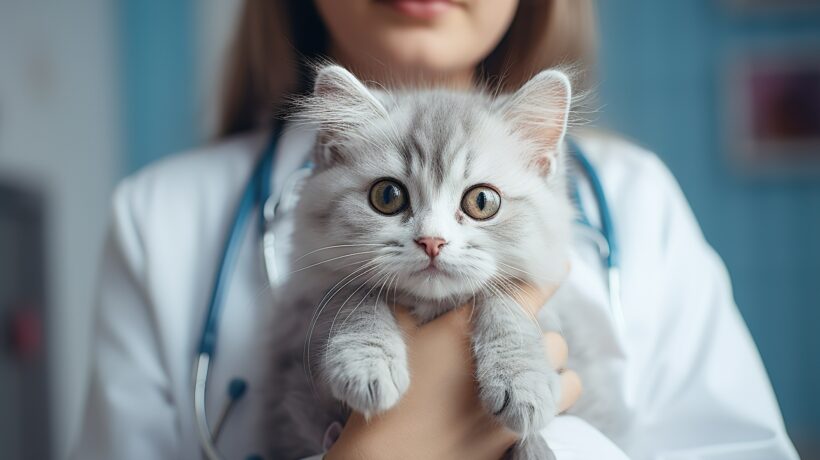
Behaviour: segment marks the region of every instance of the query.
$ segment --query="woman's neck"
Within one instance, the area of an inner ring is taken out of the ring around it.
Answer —
[[[473,68],[461,69],[454,69],[443,72],[436,72],[418,68],[405,68],[390,66],[372,59],[363,60],[354,58],[335,46],[331,44],[329,51],[329,55],[333,61],[347,68],[363,81],[368,82],[375,82],[386,87],[446,87],[456,89],[472,89],[475,85],[475,73]]]

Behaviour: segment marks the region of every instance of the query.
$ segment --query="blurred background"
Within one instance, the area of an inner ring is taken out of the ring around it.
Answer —
[[[206,142],[213,130],[215,88],[220,60],[232,26],[238,0],[71,0],[0,0],[0,408],[0,455],[4,458],[63,458],[76,434],[87,381],[90,317],[97,263],[105,230],[111,190],[119,179],[163,155]],[[598,124],[617,131],[658,153],[678,178],[710,242],[724,258],[733,279],[736,300],[765,361],[789,431],[804,459],[820,458],[820,252],[820,2],[808,0],[609,0],[599,2],[601,40]]]

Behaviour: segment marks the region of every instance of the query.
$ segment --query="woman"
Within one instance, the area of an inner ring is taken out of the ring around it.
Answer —
[[[592,2],[579,0],[469,0],[459,1],[391,0],[248,0],[242,13],[235,45],[229,60],[219,144],[164,160],[125,180],[115,192],[112,227],[104,261],[97,312],[94,370],[77,458],[194,458],[200,455],[192,401],[191,367],[215,270],[239,195],[265,142],[274,113],[287,112],[287,97],[309,89],[305,61],[326,57],[345,65],[363,79],[381,83],[443,84],[466,89],[483,79],[512,92],[539,69],[569,61],[589,65]],[[763,367],[733,302],[725,268],[703,238],[673,177],[653,155],[616,138],[582,131],[575,136],[600,175],[619,233],[622,261],[624,318],[621,329],[612,324],[600,256],[587,238],[576,239],[569,276],[553,296],[554,286],[529,307],[535,310],[547,300],[572,304],[575,317],[559,318],[601,335],[594,348],[575,327],[565,329],[567,342],[554,333],[544,336],[555,369],[578,366],[580,355],[594,356],[595,367],[562,372],[562,409],[613,411],[617,418],[596,417],[597,427],[570,415],[558,417],[544,433],[558,458],[651,458],[768,459],[795,458]],[[326,453],[327,459],[414,458],[498,458],[516,439],[493,423],[477,402],[465,339],[470,321],[465,312],[454,312],[420,328],[403,318],[413,363],[411,388],[398,408],[368,423],[355,413]],[[225,302],[227,309],[220,326],[220,347],[211,372],[208,414],[224,412],[227,398],[221,391],[235,375],[249,382],[248,394],[230,409],[216,445],[226,458],[241,458],[264,449],[264,436],[251,423],[262,409],[265,318],[276,313],[259,259],[258,234],[246,235]],[[279,189],[308,156],[314,133],[287,127],[277,147],[273,184]],[[275,224],[280,271],[287,272],[284,259],[291,230],[286,196]],[[581,378],[612,381],[606,404],[579,399]],[[582,184],[581,201],[596,227],[596,201]]]

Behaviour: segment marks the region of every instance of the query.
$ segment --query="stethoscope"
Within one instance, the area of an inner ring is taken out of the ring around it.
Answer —
[[[274,256],[275,236],[273,230],[273,224],[277,209],[281,205],[282,191],[287,190],[311,172],[312,164],[306,163],[291,175],[276,196],[272,192],[272,179],[276,149],[282,132],[282,123],[277,123],[272,132],[266,146],[256,163],[235,210],[231,227],[226,240],[207,309],[202,333],[194,363],[194,410],[200,442],[203,452],[209,460],[222,459],[215,445],[224,423],[232,408],[246,393],[247,383],[244,379],[236,378],[230,381],[227,391],[227,400],[213,429],[209,424],[205,408],[208,373],[215,353],[219,321],[229,280],[237,261],[242,238],[256,208],[259,213],[259,227],[265,271],[271,286],[277,285],[279,277]],[[623,314],[621,305],[619,255],[612,218],[601,181],[596,171],[577,143],[568,138],[568,147],[572,158],[589,183],[599,211],[600,230],[591,224],[583,207],[577,175],[573,176],[572,184],[573,198],[580,213],[576,223],[595,242],[607,272],[610,309],[616,329],[620,331],[623,326]],[[262,458],[257,455],[248,458]]]

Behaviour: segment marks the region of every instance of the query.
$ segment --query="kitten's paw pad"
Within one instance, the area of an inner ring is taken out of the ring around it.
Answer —
[[[331,390],[334,397],[344,402],[354,410],[363,413],[366,417],[392,408],[400,399],[406,391],[410,382],[409,374],[406,363],[395,360],[370,358],[365,360],[353,362],[337,370],[329,379]]]
[[[539,372],[527,372],[515,376],[504,383],[489,384],[480,386],[480,396],[486,408],[494,414],[504,425],[519,435],[524,436],[535,433],[544,428],[555,415],[557,408],[557,394],[551,390],[551,375]]]

